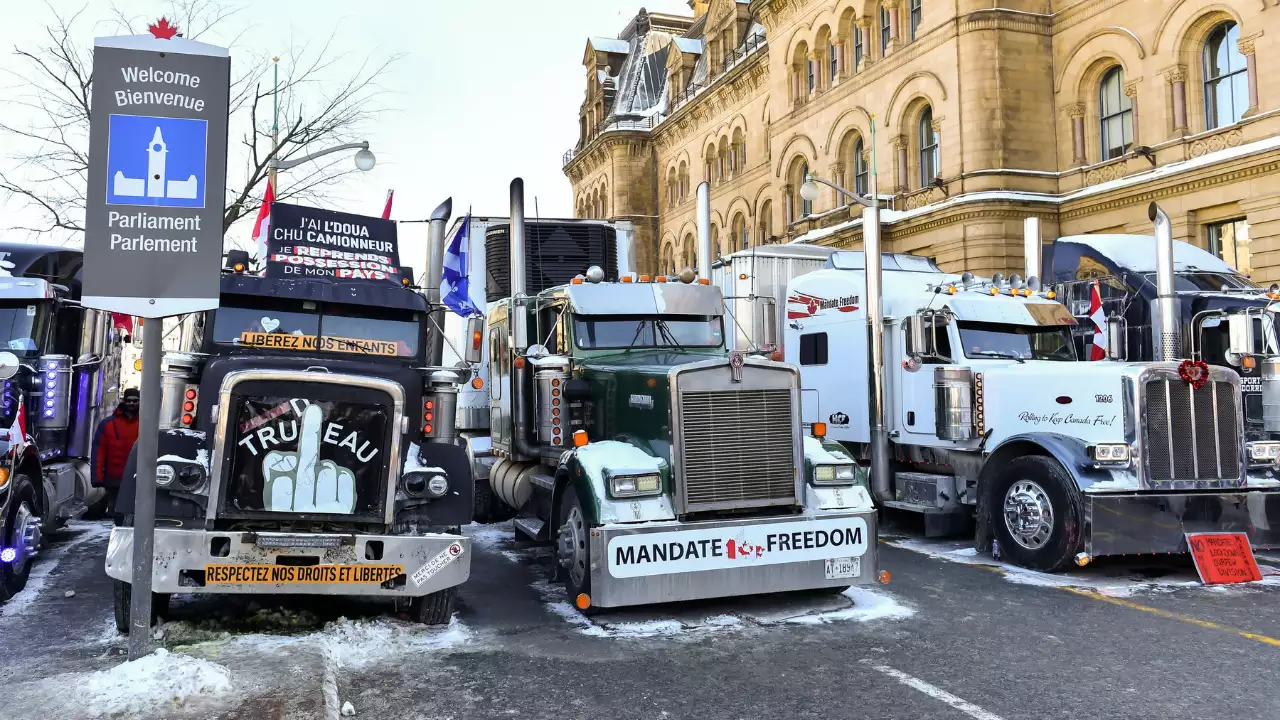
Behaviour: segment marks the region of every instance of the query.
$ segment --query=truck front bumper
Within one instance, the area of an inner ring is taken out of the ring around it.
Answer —
[[[1086,552],[1095,557],[1111,555],[1188,552],[1185,534],[1206,532],[1245,533],[1255,549],[1280,549],[1280,488],[1218,492],[1103,494],[1085,495],[1089,528]]]
[[[446,533],[410,536],[222,532],[166,528],[156,528],[154,544],[153,591],[158,593],[255,594],[292,594],[397,597],[418,597],[461,584],[469,578],[471,539]],[[112,529],[106,559],[106,573],[115,580],[132,581],[133,528],[119,527]],[[303,568],[316,565],[354,568],[341,574],[349,579],[342,582],[324,582],[312,577],[296,582],[272,582],[271,567]],[[207,566],[235,569],[258,568],[257,577],[240,582],[206,583]],[[376,567],[403,566],[403,572],[383,582],[361,581],[360,568],[369,571]]]
[[[816,515],[699,522],[663,522],[607,525],[590,529],[591,606],[614,607],[870,584],[879,580],[876,512],[861,512],[827,512]],[[856,563],[856,576],[850,572]]]

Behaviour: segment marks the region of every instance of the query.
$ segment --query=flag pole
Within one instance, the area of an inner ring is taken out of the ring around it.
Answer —
[[[279,148],[278,123],[278,70],[279,56],[273,58],[273,117],[272,140],[272,150],[271,157],[273,161],[276,160],[276,154]],[[276,188],[276,178],[277,172],[274,161],[269,165],[269,176],[268,181],[272,188]]]

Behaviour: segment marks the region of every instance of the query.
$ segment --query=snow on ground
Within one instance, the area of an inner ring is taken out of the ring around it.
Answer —
[[[1070,587],[1090,590],[1111,597],[1126,597],[1138,594],[1166,593],[1186,589],[1195,589],[1222,592],[1230,590],[1225,586],[1205,586],[1200,580],[1193,566],[1189,564],[1174,564],[1165,559],[1153,559],[1161,574],[1157,577],[1146,574],[1131,563],[1120,564],[1108,561],[1081,569],[1073,569],[1056,574],[1034,571],[996,560],[988,555],[980,555],[973,547],[965,547],[962,542],[913,539],[894,539],[888,541],[890,545],[947,561],[993,568],[999,571],[1006,581],[1016,584],[1046,587]],[[1245,584],[1239,587],[1280,586],[1280,575],[1268,574],[1265,567],[1263,581]]]
[[[464,535],[472,539],[473,545],[478,548],[484,549],[501,555],[509,561],[519,564],[523,558],[521,553],[512,549],[515,543],[511,521],[492,525],[473,523],[463,528]]]
[[[59,533],[78,533],[74,537],[50,551],[44,551],[36,557],[25,588],[0,608],[0,618],[26,614],[42,593],[53,572],[58,566],[60,560],[76,548],[94,541],[106,539],[110,533],[111,526],[106,523],[84,522],[72,522]]]
[[[133,662],[126,662],[109,669],[90,673],[73,673],[55,676],[43,681],[49,697],[66,704],[64,712],[78,715],[87,714],[91,717],[135,717],[153,713],[173,712],[196,703],[215,703],[230,697],[233,687],[230,671],[222,665],[184,654],[172,653],[162,648],[150,655]],[[73,695],[66,692],[70,688],[74,689]]]
[[[361,669],[392,658],[455,648],[468,644],[475,634],[455,617],[447,626],[427,626],[386,619],[368,620],[350,620],[343,618],[329,624],[322,630],[306,639],[319,643],[326,652],[330,654],[340,669]]]
[[[854,604],[847,608],[787,618],[786,622],[796,624],[816,625],[837,622],[867,622],[879,620],[899,620],[909,618],[915,614],[915,610],[897,600],[894,596],[886,592],[862,587],[851,587],[842,594]]]

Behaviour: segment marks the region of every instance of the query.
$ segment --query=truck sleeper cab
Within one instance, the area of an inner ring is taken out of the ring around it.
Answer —
[[[1034,291],[1020,282],[946,274],[921,258],[902,257],[884,260],[886,422],[891,445],[891,477],[870,481],[878,500],[888,507],[923,514],[927,535],[944,535],[966,529],[970,515],[977,520],[976,546],[985,551],[995,540],[1002,555],[1025,567],[1052,571],[1104,555],[1186,552],[1184,532],[1246,531],[1256,547],[1280,546],[1280,486],[1246,469],[1238,375],[1226,368],[1212,367],[1203,385],[1194,388],[1179,376],[1177,363],[1077,363],[1070,331],[1075,319],[1046,292]],[[837,252],[825,269],[794,280],[790,285],[785,357],[799,365],[806,390],[814,390],[820,416],[828,419],[830,436],[861,457],[870,437],[865,388],[868,380],[865,281],[861,253]]]
[[[470,574],[470,542],[459,529],[471,520],[472,486],[465,453],[453,444],[434,442],[428,428],[440,398],[425,389],[438,369],[423,368],[428,306],[412,289],[390,285],[285,280],[225,272],[218,310],[191,317],[190,347],[167,355],[157,485],[154,588],[161,608],[170,593],[247,593],[360,595],[394,599],[422,623],[448,622],[457,588]],[[111,534],[106,572],[117,581],[116,622],[127,627],[132,550],[131,516],[125,515]],[[133,481],[136,452],[125,475]]]

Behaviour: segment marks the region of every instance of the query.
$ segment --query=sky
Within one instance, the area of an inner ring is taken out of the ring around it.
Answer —
[[[388,189],[395,189],[393,220],[425,219],[446,197],[453,197],[456,216],[473,207],[475,214],[506,215],[510,179],[523,176],[530,209],[536,196],[542,217],[572,215],[571,187],[561,168],[561,155],[577,141],[577,114],[586,89],[582,56],[588,36],[616,36],[643,5],[651,12],[690,14],[686,0],[360,0],[261,0],[251,3],[226,0],[224,4],[242,9],[203,41],[231,45],[234,75],[237,53],[280,54],[302,42],[319,43],[332,36],[334,53],[343,55],[335,74],[368,58],[376,61],[402,54],[380,82],[387,92],[379,99],[377,119],[360,129],[379,160],[373,171],[350,177],[331,193],[330,209],[369,215],[379,215]],[[27,48],[39,39],[54,13],[71,14],[83,9],[80,37],[87,47],[114,16],[113,7],[129,17],[160,16],[169,6],[164,0],[48,0],[44,2],[6,2],[0,30],[0,91],[12,91],[26,66],[12,52],[15,47]],[[20,201],[0,199],[0,228],[14,240],[40,240],[8,229],[31,217]],[[402,225],[402,261],[407,265],[425,236],[425,225]],[[0,136],[0,168],[14,169],[12,139]],[[234,228],[228,238],[237,245],[246,242],[252,220]],[[0,103],[0,113],[15,112],[9,103]],[[281,187],[289,181],[287,172],[280,175]],[[147,32],[140,22],[135,33]]]

